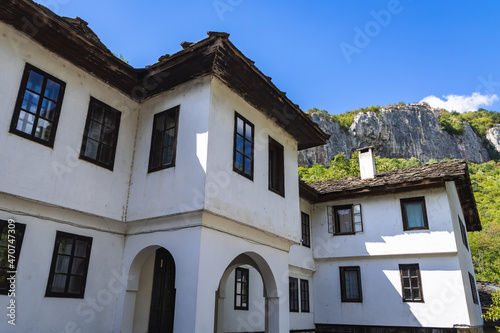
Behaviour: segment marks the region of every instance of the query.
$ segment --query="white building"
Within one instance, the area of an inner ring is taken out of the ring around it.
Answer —
[[[228,40],[228,34],[211,32],[198,43],[182,43],[183,51],[160,57],[159,62],[144,69],[135,69],[113,56],[81,19],[62,18],[30,0],[9,1],[0,8],[0,92],[2,99],[0,115],[0,256],[0,306],[6,314],[0,324],[1,332],[290,332],[320,332],[375,327],[391,330],[430,329],[456,330],[457,326],[469,329],[481,326],[480,307],[474,303],[468,273],[474,282],[471,258],[462,241],[460,219],[472,231],[480,228],[464,162],[419,168],[427,173],[422,179],[404,178],[398,183],[376,184],[380,180],[344,181],[349,189],[338,191],[332,183],[305,185],[297,182],[297,150],[324,144],[328,137]],[[403,230],[400,199],[425,197],[426,227]],[[409,264],[418,264],[418,286],[410,290],[413,299],[404,299],[399,270],[413,272]],[[333,222],[347,204],[351,209],[351,232],[345,219]],[[357,297],[353,285],[361,286]],[[417,291],[424,300],[415,299]]]

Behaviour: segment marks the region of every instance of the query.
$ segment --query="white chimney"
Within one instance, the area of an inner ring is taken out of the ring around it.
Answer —
[[[375,178],[376,174],[375,166],[374,147],[369,146],[364,148],[358,149],[358,154],[359,158],[360,168],[361,179]]]

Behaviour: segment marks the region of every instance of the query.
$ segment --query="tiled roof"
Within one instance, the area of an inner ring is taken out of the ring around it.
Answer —
[[[321,194],[349,191],[370,188],[374,188],[384,186],[392,186],[406,183],[419,182],[429,179],[435,179],[442,180],[451,179],[459,177],[463,177],[467,170],[467,166],[464,160],[454,160],[452,161],[432,164],[391,171],[377,174],[375,178],[362,180],[360,177],[351,177],[339,179],[316,182],[309,183],[307,184]]]

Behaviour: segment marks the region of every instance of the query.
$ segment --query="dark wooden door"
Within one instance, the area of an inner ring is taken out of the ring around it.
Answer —
[[[153,278],[153,282],[151,302],[150,312],[148,333],[173,333],[174,316],[175,306],[175,264],[172,256],[166,249],[161,248],[156,251]]]

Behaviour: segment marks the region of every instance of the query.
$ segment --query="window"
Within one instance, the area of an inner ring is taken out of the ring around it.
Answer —
[[[253,180],[253,157],[254,135],[254,125],[237,113],[235,113],[234,147],[233,166],[234,171],[252,180]]]
[[[248,310],[249,276],[249,270],[244,268],[239,267],[235,269],[235,299],[234,310]]]
[[[10,132],[50,147],[52,147],[54,142],[65,87],[65,83],[29,64],[26,64],[10,128]]]
[[[300,282],[301,308],[301,312],[309,312],[310,308],[309,303],[309,285],[308,280],[301,279]]]
[[[46,293],[46,297],[56,297],[79,298],[83,298],[85,288],[92,241],[93,238],[57,231],[50,273]]]
[[[428,229],[428,224],[426,211],[425,204],[425,197],[419,197],[415,198],[402,199],[400,200],[401,204],[402,213],[404,230],[409,230]]]
[[[361,211],[361,204],[355,204],[353,205],[346,205],[340,206],[328,207],[328,218],[329,232],[336,235],[349,234],[353,234],[356,232],[362,232],[363,230]]]
[[[297,278],[289,277],[289,311],[292,312],[299,312],[299,299],[298,284],[298,280]]]
[[[465,247],[469,250],[468,243],[467,233],[466,228],[460,217],[458,217],[459,221],[460,228],[462,240]]]
[[[91,98],[86,123],[82,145],[81,149],[80,158],[91,162],[108,169],[113,170],[121,112],[116,110],[94,98]]]
[[[469,272],[468,272],[471,289],[473,301],[475,304],[479,304],[478,300],[478,296],[476,287],[476,283],[473,275]]]
[[[25,230],[26,225],[14,222],[13,220],[0,220],[0,294],[5,295],[9,294],[10,284],[7,278],[11,275],[7,272],[16,271]]]
[[[302,234],[302,245],[306,247],[310,247],[310,220],[309,215],[303,212],[301,212],[301,216]]]
[[[400,264],[399,267],[400,271],[403,295],[403,302],[423,302],[423,299],[421,283],[419,265],[417,264]]]
[[[176,143],[177,139],[178,118],[179,112],[179,106],[175,107],[155,115],[153,123],[152,137],[148,172],[151,172],[175,166]]]
[[[284,150],[283,146],[269,136],[269,190],[270,190],[284,197]]]
[[[362,293],[360,271],[360,266],[351,266],[349,267],[340,267],[341,298],[342,302],[362,302]]]

